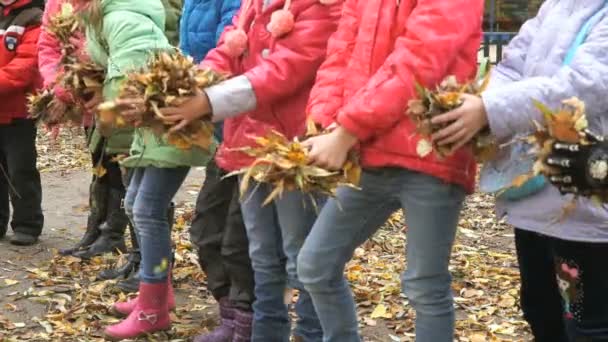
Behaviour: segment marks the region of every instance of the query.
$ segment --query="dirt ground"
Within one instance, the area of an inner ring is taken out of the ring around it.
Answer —
[[[87,296],[99,287],[93,276],[105,266],[104,260],[97,260],[88,265],[72,260],[62,260],[54,255],[55,250],[73,245],[83,233],[86,219],[88,188],[90,177],[85,153],[74,151],[78,144],[62,142],[51,144],[42,136],[40,152],[44,198],[45,228],[39,244],[29,247],[16,247],[9,244],[8,239],[0,240],[0,341],[89,341],[98,340],[101,322],[106,322],[107,317],[91,313],[97,304],[102,307],[112,302],[105,296],[110,286],[105,285],[96,300],[82,299],[84,292]],[[486,196],[475,195],[467,200],[452,264],[457,311],[457,341],[523,341],[529,339],[529,334],[518,307],[518,278],[510,228],[496,221],[492,213],[492,203]],[[362,332],[366,341],[413,341],[413,312],[406,298],[400,294],[399,275],[406,263],[403,256],[404,234],[403,215],[398,212],[374,238],[359,249],[347,269],[347,275],[357,299]],[[177,303],[184,310],[176,312],[178,327],[168,335],[149,337],[144,340],[161,340],[184,341],[197,332],[213,327],[217,320],[214,302],[205,290],[204,276],[198,270],[189,243],[185,240],[178,245],[182,267],[178,276]],[[204,169],[193,169],[176,199],[181,217],[182,236],[187,236],[187,221],[199,189],[204,179]],[[75,302],[87,302],[86,309],[75,309]],[[62,267],[70,267],[69,274]]]

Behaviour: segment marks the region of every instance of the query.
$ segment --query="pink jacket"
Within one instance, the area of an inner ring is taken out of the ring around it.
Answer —
[[[241,147],[254,145],[253,138],[265,134],[270,130],[277,130],[290,138],[304,134],[306,117],[305,110],[310,90],[313,85],[316,73],[324,58],[328,37],[336,30],[342,1],[330,6],[321,4],[319,0],[300,0],[292,2],[290,9],[295,18],[295,25],[292,31],[279,38],[273,38],[267,29],[272,14],[284,6],[284,0],[276,0],[265,8],[263,0],[252,0],[253,6],[238,15],[235,20],[244,15],[244,24],[248,37],[248,49],[242,57],[234,58],[225,53],[222,46],[227,32],[234,30],[235,26],[227,26],[217,48],[211,51],[201,64],[233,76],[242,75],[248,80],[255,94],[255,109],[236,117],[224,120],[224,140],[216,156],[217,164],[223,169],[232,171],[250,165],[253,160],[243,153],[234,150]]]
[[[55,83],[57,77],[61,55],[61,51],[58,39],[46,30],[49,21],[52,16],[61,11],[61,8],[64,3],[71,3],[71,0],[47,0],[43,17],[42,25],[42,29],[40,33],[38,44],[38,64],[40,73],[43,79],[43,84],[45,88],[49,87],[53,86],[55,93],[58,98],[62,101],[68,103],[74,102],[73,97],[62,88],[53,84]],[[84,35],[78,35],[75,41],[78,53],[84,55],[86,53],[85,46],[85,39]],[[88,112],[84,117],[83,122],[84,126],[90,126],[92,122],[92,115]]]

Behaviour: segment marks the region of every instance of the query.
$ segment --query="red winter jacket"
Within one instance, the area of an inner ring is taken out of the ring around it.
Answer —
[[[42,0],[19,0],[11,5],[4,7],[0,7],[0,47],[0,104],[0,124],[8,124],[15,118],[24,118],[28,117],[27,108],[27,95],[41,86],[41,79],[37,66],[37,42],[40,31],[41,18],[44,6]]]
[[[221,168],[231,171],[251,165],[253,159],[241,152],[233,151],[235,148],[255,145],[252,138],[265,134],[272,129],[282,132],[290,138],[304,134],[306,117],[305,110],[310,90],[313,85],[316,73],[324,58],[329,37],[336,29],[340,13],[341,1],[333,5],[323,5],[317,0],[293,0],[290,9],[295,18],[295,25],[292,31],[278,39],[273,39],[266,28],[273,12],[284,7],[284,1],[275,1],[267,8],[262,10],[263,0],[253,0],[253,5],[244,13],[239,13],[233,22],[238,22],[238,16],[245,15],[244,26],[248,35],[248,50],[241,58],[231,58],[222,49],[225,33],[236,28],[232,25],[227,27],[217,47],[208,54],[202,64],[234,76],[245,75],[252,85],[256,98],[257,108],[251,112],[224,121],[224,140],[216,156],[217,163]]]
[[[449,158],[440,161],[433,153],[422,159],[415,150],[421,137],[415,132],[415,124],[406,116],[407,102],[416,96],[415,87],[416,81],[428,87],[436,85],[445,77],[452,74],[462,81],[473,77],[476,69],[477,52],[480,42],[484,0],[346,0],[338,29],[329,42],[327,59],[319,70],[307,109],[313,120],[325,126],[336,122],[358,137],[361,143],[361,158],[364,167],[386,167],[395,166],[430,174],[451,183],[458,183],[471,192],[474,186],[476,167],[470,149],[462,149]]]

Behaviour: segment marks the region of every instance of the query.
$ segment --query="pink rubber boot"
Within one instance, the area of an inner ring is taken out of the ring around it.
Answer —
[[[111,314],[117,317],[125,317],[129,315],[134,309],[137,304],[139,298],[139,294],[137,297],[131,300],[124,302],[118,302],[113,305],[110,310]],[[168,298],[167,302],[168,306],[168,310],[170,311],[174,310],[176,306],[174,292],[172,284],[171,277],[167,279],[168,285],[167,292],[168,290]]]
[[[139,290],[139,296],[135,307],[128,317],[121,322],[117,324],[107,327],[104,332],[106,339],[112,341],[120,341],[126,339],[135,339],[160,331],[170,330],[171,325],[168,307],[168,283],[149,284],[141,282]]]

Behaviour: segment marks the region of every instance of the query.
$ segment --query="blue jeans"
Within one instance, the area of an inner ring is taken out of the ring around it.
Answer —
[[[265,206],[261,205],[271,190],[267,184],[252,183],[249,191],[244,194],[241,204],[243,217],[249,241],[249,252],[254,272],[255,287],[254,291],[256,299],[253,304],[254,315],[252,337],[252,342],[288,342],[290,338],[291,326],[287,307],[284,302],[284,293],[286,288],[294,288],[300,290],[299,298],[295,306],[295,310],[298,317],[294,333],[308,342],[322,341],[322,330],[310,297],[297,278],[296,262],[299,251],[317,216],[315,209],[308,196],[296,191],[286,192],[280,198]],[[322,204],[322,199],[317,199],[318,206]]]
[[[459,186],[447,184],[436,178],[416,172],[394,168],[364,169],[361,181],[361,191],[345,187],[338,189],[337,199],[330,199],[322,210],[300,253],[298,260],[298,276],[312,297],[316,311],[321,321],[325,342],[359,342],[355,304],[349,285],[343,276],[345,265],[352,257],[354,250],[376,232],[393,212],[401,207],[404,209],[407,227],[407,269],[402,276],[402,288],[416,311],[416,342],[452,342],[454,331],[454,312],[451,288],[451,277],[448,267],[459,216],[465,193]]]
[[[166,210],[189,172],[189,167],[171,168],[163,168],[147,167],[133,169],[131,178],[125,199],[125,210],[136,230],[138,240],[140,247],[141,256],[140,275],[143,282],[148,283],[158,283],[166,281],[168,274],[168,268],[171,257],[171,233]]]

